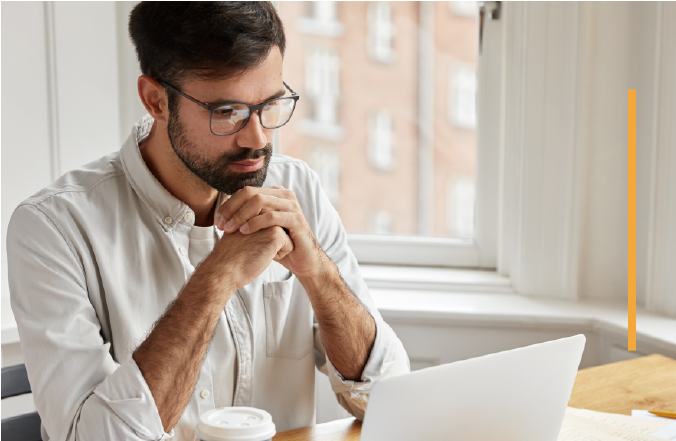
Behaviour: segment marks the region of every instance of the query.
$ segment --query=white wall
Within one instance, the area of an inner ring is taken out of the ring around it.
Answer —
[[[498,270],[511,278],[517,293],[572,299],[620,300],[627,299],[628,245],[627,90],[637,89],[637,145],[638,199],[637,214],[638,304],[676,318],[676,271],[676,236],[668,225],[676,224],[676,182],[668,168],[676,159],[676,106],[676,34],[673,30],[676,8],[672,3],[634,2],[504,2],[504,38],[503,145],[501,177],[501,210]]]
[[[676,17],[676,4],[651,2],[591,2],[580,4],[581,18],[579,64],[585,68],[580,74],[580,93],[584,98],[579,109],[583,116],[581,143],[585,156],[585,189],[579,267],[579,290],[584,298],[626,299],[628,262],[627,247],[628,184],[627,89],[637,90],[637,303],[655,312],[676,317],[676,273],[672,270],[676,264],[675,236],[671,233],[676,217],[672,207],[676,207],[676,180],[668,178],[674,173],[669,157],[676,158],[676,134],[673,128],[676,123],[676,32],[670,30]],[[655,224],[660,222],[671,226],[657,230]],[[660,246],[671,243],[670,248],[659,254]],[[655,183],[661,179],[661,188]],[[663,163],[661,170],[656,163]]]
[[[136,93],[136,79],[140,74],[131,43],[126,33],[127,16],[134,2],[2,2],[2,295],[3,329],[13,323],[9,301],[5,240],[9,220],[14,209],[21,201],[52,182],[62,174],[118,149],[131,131],[131,125],[145,113]]]
[[[2,323],[14,322],[9,305],[5,239],[10,216],[14,208],[24,199],[50,183],[53,179],[51,168],[51,148],[47,72],[47,56],[45,44],[45,13],[43,2],[4,2],[2,6],[2,131],[1,135],[2,155],[2,188],[1,192],[2,216]]]

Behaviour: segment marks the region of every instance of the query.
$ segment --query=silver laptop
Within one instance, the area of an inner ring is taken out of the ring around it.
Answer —
[[[461,441],[556,441],[560,430],[586,340],[584,334],[417,371],[408,374],[383,380],[373,385],[362,428],[360,441],[456,440]]]

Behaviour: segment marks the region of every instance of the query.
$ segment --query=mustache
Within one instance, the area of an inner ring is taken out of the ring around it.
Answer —
[[[219,162],[224,163],[228,163],[239,162],[249,160],[254,160],[263,157],[270,157],[272,154],[272,144],[268,143],[264,148],[260,149],[252,149],[244,148],[237,152],[223,154],[219,160]]]

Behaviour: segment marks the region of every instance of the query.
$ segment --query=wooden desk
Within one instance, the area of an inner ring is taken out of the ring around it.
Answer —
[[[676,412],[676,360],[660,355],[655,354],[635,359],[588,368],[578,371],[569,403],[570,407],[581,408],[605,412],[630,415],[632,409],[642,409],[649,410],[658,409]]]
[[[580,370],[577,375],[568,406],[605,412],[630,414],[632,409],[658,409],[676,411],[676,361],[660,355],[652,355],[644,357]],[[350,418],[279,433],[272,439],[276,441],[358,441],[361,430],[361,422]]]
[[[273,439],[273,441],[358,441],[361,433],[361,422],[353,418],[349,418],[335,421],[278,433]]]

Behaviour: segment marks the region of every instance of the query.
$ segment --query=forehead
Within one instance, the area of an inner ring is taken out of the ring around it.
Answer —
[[[267,99],[271,96],[284,89],[283,80],[283,60],[279,49],[275,46],[259,66],[245,71],[240,74],[225,78],[191,78],[184,81],[181,90],[199,100],[208,103],[217,103],[225,101],[232,101],[250,104],[257,104]]]

